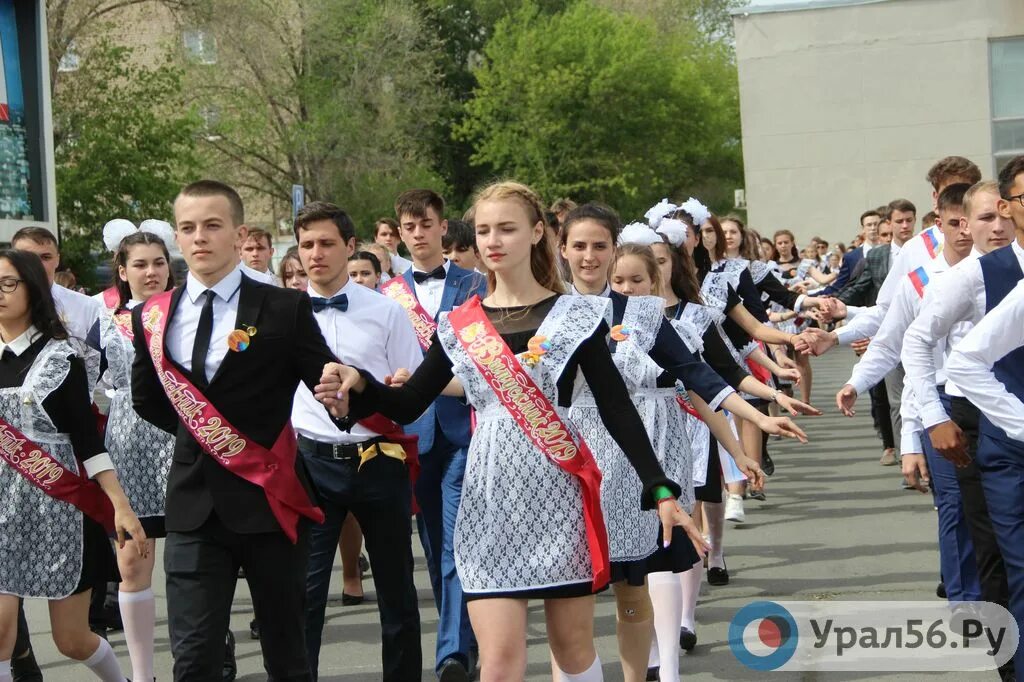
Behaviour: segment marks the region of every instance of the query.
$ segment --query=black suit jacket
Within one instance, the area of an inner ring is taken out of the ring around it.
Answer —
[[[239,295],[236,328],[256,327],[257,332],[244,352],[229,351],[204,393],[230,423],[243,434],[269,449],[291,417],[294,394],[301,380],[311,389],[319,382],[324,364],[335,361],[313,316],[309,297],[304,293],[256,282],[243,275]],[[281,531],[261,488],[228,471],[204,452],[180,421],[160,384],[143,335],[140,304],[133,312],[135,358],[132,371],[133,405],[140,417],[177,436],[166,496],[166,529],[182,533],[198,529],[214,511],[228,529],[243,534]],[[300,458],[296,457],[296,472],[308,494],[311,490]],[[174,290],[170,308],[170,325],[185,287]],[[184,375],[192,377],[179,366]]]
[[[839,299],[848,305],[869,306],[874,305],[879,291],[887,276],[891,266],[891,246],[887,244],[882,244],[871,249],[864,259],[865,266],[862,273],[838,295]]]

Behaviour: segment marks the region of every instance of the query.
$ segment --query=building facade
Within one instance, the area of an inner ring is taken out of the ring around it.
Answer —
[[[933,206],[925,174],[933,162],[946,155],[963,155],[977,163],[986,177],[993,177],[1005,160],[1024,151],[1024,0],[752,0],[750,6],[734,14],[741,111],[746,198],[750,225],[764,233],[788,227],[803,241],[816,234],[832,241],[848,241],[858,230],[858,215],[900,196],[918,205],[919,217]]]

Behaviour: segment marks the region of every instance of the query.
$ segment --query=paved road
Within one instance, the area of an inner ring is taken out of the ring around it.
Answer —
[[[747,524],[726,530],[726,557],[732,580],[730,586],[713,588],[704,583],[697,613],[699,644],[681,663],[686,680],[763,679],[769,676],[744,669],[734,658],[725,643],[727,624],[738,608],[755,599],[880,600],[933,599],[938,573],[935,517],[929,497],[901,490],[897,467],[879,467],[880,444],[871,428],[866,402],[855,419],[845,419],[837,413],[832,398],[852,364],[852,356],[844,352],[815,360],[815,403],[827,411],[824,417],[802,420],[812,442],[808,445],[770,444],[778,470],[769,483],[767,502],[747,501]],[[380,680],[379,635],[374,604],[341,608],[340,568],[331,593],[338,599],[329,608],[321,665],[321,681],[358,682]],[[49,681],[89,680],[84,670],[59,658],[49,639],[45,604],[33,602],[28,612],[39,657]],[[252,611],[246,586],[239,584],[231,626],[238,636],[239,680],[264,680],[258,643],[249,641],[246,628]],[[617,663],[613,601],[608,595],[599,597],[596,628],[599,650],[607,680],[622,679]],[[550,677],[540,603],[531,608],[528,679],[541,680]],[[417,581],[423,625],[424,661],[432,661],[437,620],[421,554],[417,553]],[[902,679],[996,680],[996,675],[901,676],[809,674],[800,677],[776,673],[770,679]],[[169,680],[171,664],[160,575],[156,578],[159,614],[157,651],[159,680]],[[130,670],[123,640],[119,633],[111,638],[125,667]],[[366,583],[367,592],[372,598],[372,584]]]

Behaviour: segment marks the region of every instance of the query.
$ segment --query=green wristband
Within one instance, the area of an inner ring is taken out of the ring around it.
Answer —
[[[654,499],[659,502],[665,499],[673,498],[675,497],[669,488],[663,485],[659,485],[654,488],[653,493]]]

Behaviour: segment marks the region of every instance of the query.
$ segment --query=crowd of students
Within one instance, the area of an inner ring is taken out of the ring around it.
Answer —
[[[89,628],[89,600],[114,580],[134,680],[154,679],[156,541],[161,537],[175,680],[229,680],[235,673],[229,616],[237,578],[248,581],[266,672],[272,680],[317,679],[330,578],[339,544],[344,568],[343,604],[361,603],[363,574],[372,576],[380,615],[383,679],[420,680],[424,666],[414,570],[412,521],[426,561],[439,622],[431,666],[440,680],[519,680],[526,674],[527,602],[543,601],[553,677],[567,682],[603,679],[593,640],[594,595],[610,587],[616,603],[619,660],[624,680],[679,680],[681,652],[697,644],[695,611],[701,584],[726,585],[725,522],[745,522],[745,500],[765,500],[770,436],[807,439],[791,416],[813,416],[811,357],[848,344],[862,356],[835,402],[851,416],[858,395],[869,392],[886,465],[900,463],[906,487],[935,494],[942,590],[950,602],[994,601],[1024,620],[1020,417],[1024,395],[1020,315],[1024,291],[1024,156],[1011,160],[994,183],[962,157],[947,157],[929,171],[935,207],[916,236],[917,209],[903,198],[864,213],[850,249],[815,238],[802,251],[788,229],[761,236],[736,216],[715,216],[697,199],[662,201],[627,226],[610,206],[561,200],[549,207],[526,185],[505,180],[480,189],[463,220],[448,219],[443,197],[430,190],[407,190],[362,244],[346,211],[325,201],[304,206],[293,223],[295,244],[271,270],[272,236],[246,226],[242,200],[232,187],[208,179],[185,186],[174,201],[174,223],[111,221],[103,231],[115,272],[111,287],[91,299],[53,284],[60,257],[55,238],[43,228],[24,228],[0,257],[0,562],[0,682],[40,680],[20,599],[47,598],[56,648],[106,681],[124,681],[115,652]],[[171,254],[179,250],[189,270],[177,283]],[[109,413],[100,416],[92,399],[107,394]]]

